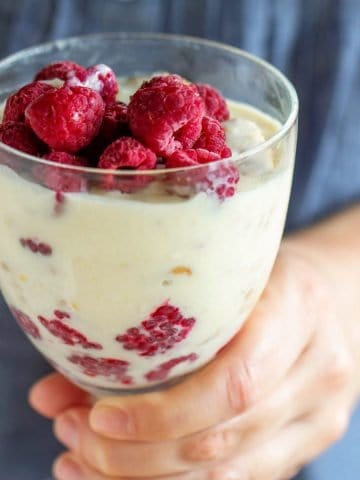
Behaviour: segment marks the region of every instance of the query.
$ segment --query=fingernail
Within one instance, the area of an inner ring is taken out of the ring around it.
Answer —
[[[77,448],[79,435],[78,428],[77,424],[74,418],[69,415],[67,415],[59,418],[55,423],[55,428],[54,426],[56,436],[60,441],[62,443],[71,450],[75,450]]]
[[[82,471],[78,463],[67,457],[66,458],[62,458],[55,463],[54,468],[54,475],[57,480],[83,480],[84,476]]]
[[[122,410],[113,407],[107,406],[99,406],[91,413],[90,421],[92,428],[100,433],[104,434],[108,434],[114,436],[127,436],[132,433],[131,428],[131,424],[129,416]]]

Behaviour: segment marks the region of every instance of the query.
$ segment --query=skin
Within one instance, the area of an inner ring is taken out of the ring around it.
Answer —
[[[58,374],[53,374],[37,383],[30,392],[30,404],[41,414],[54,420],[55,436],[70,450],[58,458],[54,466],[54,476],[59,480],[154,479],[171,480],[280,480],[291,478],[299,469],[341,438],[346,431],[350,416],[360,392],[360,296],[357,291],[360,280],[360,205],[354,207],[317,225],[284,239],[267,288],[245,326],[213,362],[181,384],[163,392],[130,397],[105,398],[90,406],[89,397]]]

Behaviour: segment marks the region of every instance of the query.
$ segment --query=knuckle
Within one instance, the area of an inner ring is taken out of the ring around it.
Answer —
[[[109,448],[108,442],[101,439],[93,440],[95,439],[89,439],[88,441],[83,443],[82,454],[86,461],[90,465],[100,472],[100,473],[108,476],[115,475],[118,473],[116,466],[114,453],[111,448]]]
[[[351,381],[353,373],[353,369],[351,360],[350,356],[346,351],[338,350],[339,351],[331,352],[327,357],[326,362],[323,368],[323,377],[325,382],[328,387],[337,391],[344,388],[348,386]]]
[[[170,421],[170,409],[162,408],[162,404],[149,397],[132,408],[129,412],[129,416],[131,419],[131,438],[138,439],[144,441],[152,441],[160,439],[168,440],[177,426]]]
[[[350,416],[348,412],[344,410],[340,410],[334,414],[331,419],[327,424],[325,428],[324,436],[324,440],[327,445],[331,445],[341,439],[345,434],[347,430],[349,423],[349,418]]]
[[[279,478],[280,476],[273,470],[266,468],[262,466],[254,466],[248,473],[246,477],[246,480],[274,480]]]
[[[206,480],[274,480],[279,478],[274,469],[270,468],[271,466],[268,460],[264,458],[264,462],[260,462],[255,465],[245,461],[240,463],[239,458],[227,461],[213,466],[207,473]]]
[[[157,438],[164,441],[169,440],[176,440],[180,435],[179,423],[181,420],[173,419],[166,415],[162,416],[161,415],[154,417],[157,420],[155,424],[154,422],[153,437]]]
[[[185,453],[186,458],[193,461],[213,461],[225,457],[233,441],[230,431],[224,430],[218,430],[207,434],[198,439],[197,441],[190,444]]]
[[[140,408],[133,412],[134,429],[138,437],[148,441],[159,440],[170,440],[178,438],[179,425],[181,425],[181,418],[176,418],[176,414],[171,407],[165,407],[161,400],[151,399],[145,403],[142,403]]]
[[[259,391],[257,375],[254,366],[245,361],[240,365],[231,365],[228,369],[226,377],[226,390],[228,405],[233,414],[237,415],[250,408],[255,405],[259,397]]]
[[[222,465],[220,466],[216,466],[209,470],[206,475],[205,480],[247,480],[247,477],[242,476],[239,472],[234,472],[234,470],[228,466],[226,465]]]

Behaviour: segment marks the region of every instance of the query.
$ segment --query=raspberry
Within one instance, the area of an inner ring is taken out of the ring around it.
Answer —
[[[216,162],[209,165],[207,175],[199,185],[202,191],[210,195],[215,195],[222,201],[235,195],[236,191],[236,186],[240,178],[238,170],[236,166],[229,163]]]
[[[100,95],[91,89],[82,87],[63,87],[44,94],[29,105],[25,112],[26,121],[29,123],[36,134],[40,138],[53,149],[73,153],[89,145],[98,132],[102,121],[105,109],[104,103]]]
[[[30,250],[34,253],[38,253],[44,256],[50,256],[52,253],[52,248],[47,244],[42,242],[38,242],[36,239],[26,238],[21,238],[20,241],[21,245],[25,248],[31,249]]]
[[[130,136],[130,131],[128,125],[127,105],[121,102],[114,102],[112,103],[106,104],[104,117],[98,134],[92,143],[86,148],[86,155],[97,163],[99,157],[106,147],[117,139],[122,136]]]
[[[152,356],[165,353],[187,338],[195,324],[195,318],[184,318],[179,309],[166,302],[150,314],[149,318],[143,321],[140,326],[128,329],[125,334],[118,335],[115,340],[122,344],[124,349],[138,351],[140,356]]]
[[[139,88],[145,88],[162,87],[170,85],[176,86],[177,85],[181,85],[185,83],[183,78],[179,75],[175,74],[166,74],[162,75],[158,75],[154,76],[149,79],[144,81]]]
[[[205,111],[205,106],[195,86],[184,82],[181,78],[175,75],[155,77],[148,82],[144,83],[131,99],[128,110],[130,128],[135,137],[160,156],[170,156],[176,149],[191,148],[200,135],[202,119]]]
[[[14,307],[10,307],[10,309],[14,317],[19,325],[24,331],[26,333],[34,339],[36,340],[40,340],[42,338],[40,332],[38,328],[35,324],[30,318],[30,317],[18,309]]]
[[[199,93],[204,101],[207,115],[221,122],[229,119],[230,115],[226,102],[224,98],[220,93],[220,92],[213,87],[207,84],[196,84]]]
[[[109,144],[117,138],[124,134],[129,133],[128,124],[128,108],[126,104],[122,102],[116,102],[112,103],[109,103],[106,105],[104,117],[100,129],[98,137],[101,137],[106,144]]]
[[[40,168],[44,170],[39,174],[34,175],[48,188],[58,193],[68,193],[85,192],[87,189],[87,183],[85,179],[81,177],[78,173],[72,173],[64,169],[56,168],[50,169],[50,167]],[[60,202],[56,202],[58,206]]]
[[[199,165],[209,163],[219,159],[218,154],[214,153],[202,148],[197,149],[179,150],[174,152],[166,161],[166,168],[181,168]]]
[[[56,318],[50,320],[40,315],[38,317],[39,320],[44,327],[54,336],[60,339],[64,344],[74,346],[80,346],[85,349],[93,349],[100,350],[103,348],[99,343],[91,342],[82,334],[73,328],[70,327],[61,321],[63,319],[69,319],[70,315],[65,312],[61,312],[61,314],[59,317],[59,312],[57,309],[54,313]],[[60,319],[61,315],[62,319]]]
[[[105,151],[101,157],[99,163],[99,168],[110,169],[115,170],[119,169],[146,170],[153,169],[156,165],[156,155],[149,149],[145,147],[138,141],[130,137],[121,137],[121,138],[112,143]]]
[[[117,79],[115,74],[111,68],[104,64],[100,64],[89,67],[86,71],[84,76],[75,74],[73,76],[69,77],[66,83],[70,86],[81,86],[91,88],[100,94],[105,102],[106,103],[115,102],[117,94],[119,90]]]
[[[156,369],[152,370],[145,374],[145,377],[149,382],[165,380],[169,375],[172,369],[182,363],[187,362],[193,362],[198,359],[198,355],[192,352],[191,354],[172,359],[159,365]]]
[[[45,67],[36,74],[35,80],[46,80],[59,79],[65,81],[69,78],[75,75],[79,78],[84,78],[86,74],[86,69],[78,64],[70,61],[62,61],[53,63]]]
[[[199,168],[193,169],[184,169],[183,171],[170,173],[167,180],[167,191],[183,197],[189,197],[200,192],[204,192],[209,195],[215,195],[222,201],[232,196],[236,193],[236,186],[239,180],[239,173],[237,167],[233,164],[223,161],[219,162],[210,160],[210,163]],[[202,164],[206,157],[211,158],[213,154],[205,150],[197,149],[199,150],[190,150],[179,152],[175,152],[170,158],[167,165],[172,168],[193,166]]]
[[[232,153],[230,149],[226,144],[226,135],[225,131],[223,127],[218,120],[212,118],[208,116],[204,116],[202,123],[202,129],[201,134],[199,138],[194,145],[194,149],[204,149],[214,153],[218,154],[218,158],[226,158],[231,157]]]
[[[8,98],[5,106],[3,118],[3,122],[13,121],[18,122],[25,122],[25,110],[30,103],[43,94],[49,91],[55,90],[54,87],[42,82],[33,82],[23,87],[15,93]]]
[[[98,164],[99,168],[115,170],[119,169],[128,170],[148,170],[156,168],[156,155],[149,149],[145,147],[135,139],[128,137],[122,137],[109,145],[101,156]],[[106,188],[111,189],[117,188],[124,193],[131,193],[147,186],[153,179],[149,176],[141,175],[119,176],[109,175],[106,179]]]
[[[0,141],[8,145],[13,148],[35,156],[39,154],[44,151],[45,147],[43,143],[38,139],[28,126],[22,123],[16,122],[7,122],[0,125]]]
[[[106,358],[95,358],[88,356],[74,355],[69,356],[68,360],[72,363],[81,367],[81,372],[85,375],[92,377],[102,376],[125,385],[129,385],[133,384],[133,379],[127,375],[129,364],[129,362],[118,359]]]
[[[49,160],[53,162],[67,165],[80,166],[86,167],[87,165],[86,159],[82,157],[67,153],[68,152],[64,152],[56,151],[55,150],[43,156],[43,158]]]
[[[87,164],[84,158],[70,154],[66,152],[61,152],[53,151],[42,157],[53,162],[69,166],[70,168],[56,168],[55,166],[37,165],[33,170],[34,176],[48,188],[58,192],[77,192],[86,191],[87,185],[86,179],[81,174],[81,172],[72,171],[70,166],[86,166]],[[63,201],[57,201],[56,204],[61,204]]]

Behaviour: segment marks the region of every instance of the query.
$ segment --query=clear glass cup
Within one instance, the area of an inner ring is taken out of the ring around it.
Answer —
[[[61,372],[74,382],[95,395],[136,393],[166,387],[210,362],[240,329],[263,291],[277,254],[283,231],[290,192],[296,144],[298,101],[293,87],[283,75],[269,64],[240,50],[225,45],[193,38],[152,34],[130,34],[114,33],[68,39],[26,49],[0,62],[0,102],[5,101],[9,94],[32,79],[36,71],[51,62],[68,59],[87,65],[106,62],[119,76],[148,75],[158,71],[177,73],[194,82],[208,83],[219,89],[228,99],[249,104],[279,122],[279,129],[263,143],[232,158],[188,169],[111,172],[92,168],[68,167],[27,155],[0,143],[0,284],[2,292],[15,318],[36,348]],[[252,168],[270,152],[276,160],[272,168]],[[224,178],[231,192],[222,189]]]

